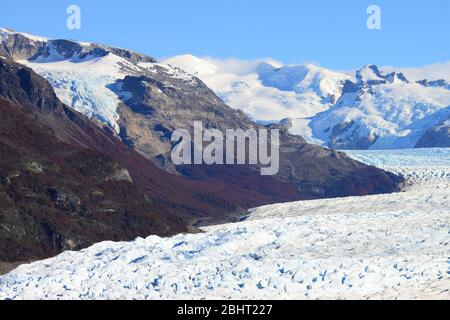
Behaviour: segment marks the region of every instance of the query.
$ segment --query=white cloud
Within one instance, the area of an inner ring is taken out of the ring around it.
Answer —
[[[443,79],[450,82],[450,61],[446,62],[433,64],[420,67],[409,67],[400,68],[389,66],[383,67],[383,70],[391,72],[392,71],[403,72],[410,81],[414,81],[426,79],[431,80],[436,80]]]
[[[202,59],[211,63],[217,66],[222,73],[231,73],[237,75],[244,75],[257,72],[260,65],[263,62],[269,63],[276,67],[280,67],[283,66],[283,63],[270,58],[251,60],[243,60],[235,58],[220,59],[209,57],[203,57]]]

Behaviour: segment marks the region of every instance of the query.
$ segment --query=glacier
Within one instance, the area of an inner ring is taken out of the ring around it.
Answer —
[[[77,111],[82,113],[90,118],[95,118],[110,127],[118,134],[120,130],[118,125],[119,115],[117,109],[120,102],[120,95],[111,89],[115,84],[118,79],[122,79],[127,75],[119,69],[121,64],[129,63],[124,59],[111,54],[104,57],[88,57],[84,59],[73,58],[69,59],[65,59],[56,54],[54,54],[45,59],[31,60],[23,60],[18,62],[31,68],[37,73],[46,79],[51,84],[60,100]]]
[[[417,149],[415,150],[351,151],[347,153],[354,158],[404,175],[407,181],[403,192],[392,194],[308,201],[271,205],[253,209],[240,222],[203,228],[204,233],[181,235],[166,239],[152,236],[145,239],[139,238],[132,242],[102,242],[79,252],[66,252],[54,258],[25,265],[0,278],[0,299],[271,299],[448,299],[450,287],[450,149]]]
[[[54,40],[0,28],[0,43],[7,43],[12,36],[28,40],[28,50],[14,57],[17,62],[30,68],[43,77],[51,84],[60,100],[67,105],[90,118],[98,120],[99,124],[108,126],[118,134],[120,133],[120,117],[118,109],[122,101],[131,98],[131,93],[121,91],[121,82],[126,76],[141,75],[152,73],[160,73],[165,76],[195,85],[197,81],[195,77],[177,68],[164,64],[159,64],[153,58],[124,49],[109,47],[99,44],[59,39]]]

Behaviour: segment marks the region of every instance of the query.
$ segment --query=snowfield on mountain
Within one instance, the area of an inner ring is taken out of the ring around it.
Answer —
[[[176,66],[200,78],[224,100],[231,107],[242,110],[254,120],[264,122],[276,122],[285,118],[292,118],[292,119],[309,117],[326,110],[340,97],[345,80],[350,79],[348,75],[331,71],[309,64],[305,66],[284,66],[272,60],[264,60],[253,62],[231,61],[223,61],[212,59],[201,59],[191,55],[183,55],[165,59],[163,63]]]
[[[119,134],[121,118],[119,104],[134,97],[128,92],[123,92],[120,83],[126,76],[155,75],[160,82],[160,86],[165,86],[180,80],[194,89],[197,85],[197,76],[229,106],[241,110],[253,120],[263,124],[280,122],[289,129],[289,133],[301,136],[311,143],[336,149],[393,149],[423,147],[447,147],[449,143],[450,129],[447,124],[441,134],[423,139],[428,133],[442,128],[441,124],[450,118],[450,75],[442,79],[434,78],[417,78],[421,75],[435,76],[447,74],[448,64],[424,67],[422,71],[402,68],[396,69],[392,67],[380,68],[374,65],[368,65],[354,72],[336,72],[312,64],[300,65],[284,65],[268,58],[256,61],[222,60],[185,55],[169,58],[159,63],[152,58],[126,50],[97,44],[64,40],[51,40],[0,28],[0,43],[11,49],[14,60],[30,67],[51,83],[62,102],[82,113],[107,125]],[[17,41],[16,46],[9,45],[13,38]],[[159,96],[157,91],[150,97]],[[438,68],[442,72],[431,72]],[[405,70],[406,75],[397,70]]]
[[[356,83],[348,82],[343,90],[343,94],[333,107],[315,117],[310,124],[314,138],[323,141],[323,145],[339,149],[369,149],[378,150],[389,149],[414,148],[426,131],[437,125],[450,116],[450,87],[445,81],[431,82],[410,82],[402,73],[394,73],[386,74],[375,66],[371,65],[356,71]]]
[[[122,91],[117,81],[123,79],[128,75],[131,75],[138,71],[156,72],[154,68],[162,69],[173,78],[180,79],[187,82],[192,81],[193,77],[186,73],[169,66],[156,63],[149,63],[145,62],[136,64],[111,53],[103,57],[89,56],[82,59],[76,58],[65,59],[58,54],[44,59],[32,60],[19,60],[18,62],[31,68],[37,73],[49,81],[61,101],[67,105],[89,117],[94,118],[114,129],[118,134],[120,130],[118,123],[120,117],[117,110],[118,106],[122,99],[128,100],[131,96],[130,92]]]
[[[116,132],[120,132],[117,123],[119,116],[117,112],[117,107],[120,102],[119,96],[110,89],[117,79],[125,77],[120,72],[118,63],[126,61],[113,55],[101,58],[91,58],[81,61],[56,60],[52,62],[32,61],[23,60],[19,62],[31,68],[37,73],[48,80],[54,89],[60,100],[67,105],[91,118],[95,118],[115,129]]]
[[[450,149],[418,149],[395,151],[351,151],[354,158],[406,175],[407,182],[403,192],[383,195],[307,201],[273,205],[254,209],[241,222],[204,228],[204,234],[180,235],[166,239],[153,236],[126,243],[102,242],[79,252],[66,252],[54,258],[21,266],[14,271],[0,278],[0,299],[156,299],[177,298],[196,299],[200,298],[297,299],[427,299],[448,299],[450,291]]]
[[[302,136],[309,142],[337,149],[372,149],[376,150],[410,148],[415,148],[427,131],[436,127],[450,117],[450,74],[447,64],[414,69],[386,67],[381,69],[374,65],[368,65],[354,72],[336,72],[310,64],[303,66],[290,65],[286,66],[267,60],[250,62],[231,60],[224,61],[208,58],[201,59],[190,55],[171,57],[164,62],[181,68],[199,77],[209,86],[228,104],[234,108],[242,110],[253,119],[264,123],[277,122],[288,123],[290,133]],[[441,141],[435,141],[419,145],[423,147],[447,146]],[[442,78],[421,78],[420,76],[446,76]],[[445,140],[450,134],[446,134],[440,140]],[[406,75],[397,70],[405,70]]]

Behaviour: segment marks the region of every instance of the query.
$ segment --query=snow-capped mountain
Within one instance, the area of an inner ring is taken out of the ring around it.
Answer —
[[[200,78],[226,103],[232,107],[243,111],[254,120],[264,124],[282,121],[282,125],[288,127],[291,134],[300,135],[308,141],[322,146],[340,149],[376,149],[443,146],[448,137],[444,129],[431,145],[426,143],[425,135],[433,131],[448,118],[450,103],[450,86],[447,80],[431,79],[411,80],[404,74],[393,71],[388,73],[371,64],[357,71],[353,77],[349,74],[332,71],[309,64],[304,66],[284,66],[272,60],[263,60],[254,62],[222,61],[208,58],[202,59],[189,55],[173,57],[158,64],[153,58],[127,50],[97,44],[64,40],[53,40],[0,28],[0,55],[7,55],[32,68],[50,82],[61,100],[78,111],[109,126],[120,136],[122,120],[118,108],[121,103],[131,97],[129,92],[122,90],[123,80],[128,76],[153,75],[166,83],[177,82],[174,86],[186,91],[197,90]],[[168,150],[158,137],[153,138],[153,151],[146,146],[148,142],[136,143],[137,137],[142,137],[142,132],[127,130],[133,137],[123,137],[138,146],[143,153],[158,158]],[[406,70],[416,79],[420,74],[417,70]]]
[[[139,238],[132,242],[102,242],[80,252],[66,252],[54,258],[23,266],[0,278],[0,299],[227,299],[447,299],[450,286],[450,217],[448,192],[450,187],[450,149],[445,149],[395,151],[353,152],[355,158],[404,174],[411,185],[402,193],[375,196],[307,201],[273,205],[254,209],[245,221],[205,228],[204,233],[193,235],[180,235],[165,239],[157,237]]]
[[[430,147],[450,148],[450,113],[449,116],[443,121],[437,125],[433,127],[428,131],[422,137],[416,146],[417,148],[426,147]]]
[[[319,98],[322,105],[329,105],[334,104],[341,94],[345,81],[349,78],[347,75],[334,72],[309,64],[304,66],[291,66],[275,67],[267,63],[262,63],[258,69],[259,78],[264,86],[277,88],[282,91],[292,91],[300,95],[313,95],[317,98]]]
[[[218,188],[222,187],[228,190],[227,197],[244,207],[289,200],[343,196],[398,191],[401,178],[356,162],[344,155],[309,144],[301,137],[289,135],[286,130],[281,130],[280,141],[280,170],[276,176],[262,179],[254,168],[245,166],[229,167],[221,166],[186,168],[174,165],[171,160],[171,150],[173,146],[170,140],[173,131],[182,128],[193,132],[194,121],[201,120],[208,127],[224,131],[230,128],[243,129],[262,128],[261,124],[255,123],[242,112],[229,107],[201,79],[170,64],[156,62],[153,58],[127,50],[98,44],[66,40],[51,40],[3,29],[0,44],[0,54],[29,67],[49,81],[62,102],[112,129],[120,140],[166,171],[194,179],[204,181],[205,177],[214,181]],[[277,79],[273,67],[258,63],[258,72],[254,77],[255,83],[260,83],[260,77],[281,88],[291,85],[300,93],[284,92],[278,88],[261,85],[261,98],[266,91],[294,96],[312,103],[305,108],[305,113],[315,113],[311,109],[332,103],[339,86],[344,84],[345,75],[335,82],[326,80],[332,73],[316,68],[298,69],[294,80],[283,78]],[[196,74],[214,74],[216,68],[209,63],[200,63],[196,60],[200,70]],[[301,116],[297,104],[291,108],[293,117]],[[247,177],[251,190],[242,180],[243,176]],[[286,105],[280,103],[280,108],[286,109]],[[235,83],[231,86],[238,88],[240,84]],[[269,93],[268,102],[274,96]],[[249,99],[254,100],[253,92]]]
[[[310,123],[314,137],[320,140],[327,146],[340,149],[376,149],[413,148],[427,131],[447,118],[450,113],[450,91],[445,81],[429,81],[411,82],[401,73],[392,72],[387,74],[374,65],[370,65],[356,71],[356,82],[348,81],[344,87],[342,95],[335,105],[326,111],[315,116]]]
[[[52,40],[47,38],[35,36],[6,29],[0,29],[0,42],[5,50],[4,55],[11,56],[14,60],[31,68],[50,82],[61,101],[74,109],[111,127],[118,133],[120,129],[118,124],[119,116],[117,108],[125,94],[121,92],[117,80],[140,71],[151,71],[159,67],[175,77],[182,73],[167,66],[160,66],[153,58],[127,50],[105,46],[100,44],[63,40]],[[188,80],[192,79],[183,74]]]
[[[301,66],[283,66],[276,62],[269,60],[263,60],[252,63],[248,63],[236,61],[222,62],[212,59],[203,59],[190,55],[184,55],[167,59],[162,62],[180,68],[199,77],[223,99],[231,107],[242,110],[254,120],[264,123],[278,121],[285,118],[301,118],[311,116],[325,110],[335,102],[339,97],[345,82],[350,76],[311,65]]]
[[[212,88],[226,103],[249,114],[254,120],[263,122],[282,121],[289,126],[292,134],[300,135],[309,141],[326,147],[346,149],[370,149],[413,148],[417,146],[423,135],[448,117],[450,102],[450,86],[446,80],[410,80],[402,73],[394,71],[388,73],[373,65],[369,65],[357,71],[353,77],[345,73],[333,72],[310,64],[305,66],[281,66],[262,61],[257,62],[243,73],[238,68],[228,69],[226,61],[219,63],[213,59],[201,59],[187,55],[166,59],[166,63],[177,66],[196,74]],[[415,77],[422,75],[418,70],[405,70]],[[422,74],[435,74],[434,69],[427,68]],[[422,143],[421,147],[430,147],[444,144],[427,145]]]
[[[284,66],[270,59],[252,62],[221,61],[209,58],[203,59],[188,55],[174,57],[158,63],[153,58],[127,50],[98,44],[63,40],[54,40],[0,28],[0,54],[11,56],[17,61],[30,67],[49,81],[59,97],[64,103],[110,127],[119,135],[124,133],[119,122],[125,122],[120,115],[119,104],[131,97],[129,92],[122,90],[123,80],[128,76],[153,75],[166,82],[179,82],[175,86],[187,92],[199,88],[199,77],[226,103],[232,107],[243,111],[254,120],[264,124],[282,121],[282,125],[288,127],[291,134],[300,135],[308,141],[322,146],[340,149],[380,149],[443,146],[445,142],[433,140],[433,144],[427,145],[422,138],[445,120],[450,113],[450,86],[446,80],[432,79],[411,81],[402,73],[393,72],[387,73],[375,66],[367,66],[357,71],[354,77],[348,74],[332,71],[309,64],[304,66]],[[154,136],[152,151],[147,146],[148,142],[136,142],[143,133],[128,129],[126,140],[131,141],[144,153],[154,158],[167,152],[167,146]],[[443,130],[439,140],[448,138]]]
[[[420,67],[409,68],[399,67],[385,66],[382,68],[385,72],[390,73],[396,71],[405,74],[410,81],[420,81],[424,79],[442,79],[448,82],[450,81],[450,61],[445,62],[433,64]]]

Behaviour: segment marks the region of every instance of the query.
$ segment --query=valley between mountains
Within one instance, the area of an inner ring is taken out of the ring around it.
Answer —
[[[65,39],[49,39],[0,27],[0,273],[12,271],[0,277],[0,299],[328,299],[406,299],[447,299],[450,288],[450,170],[450,79],[423,78],[413,72],[368,65],[351,72],[334,71],[313,65],[287,66],[267,59],[244,65],[186,55],[161,60],[126,49]],[[193,135],[195,121],[201,121],[206,129],[280,129],[280,170],[275,176],[260,176],[261,165],[175,165],[170,156],[175,144],[170,140],[174,130],[183,129]]]
[[[170,65],[159,63],[153,58],[127,50],[96,44],[61,39],[51,40],[5,29],[0,29],[0,103],[2,115],[0,138],[1,155],[0,166],[0,261],[9,262],[26,261],[49,257],[67,250],[78,250],[103,240],[129,240],[150,235],[168,236],[184,232],[199,232],[193,225],[197,220],[209,224],[241,215],[248,209],[262,205],[299,200],[398,192],[403,183],[403,177],[356,161],[343,153],[313,145],[281,128],[280,171],[276,176],[261,176],[258,165],[175,166],[171,161],[170,153],[173,146],[169,138],[174,130],[183,128],[192,133],[194,121],[202,121],[206,128],[229,129],[263,128],[243,113],[228,106],[198,78]]]

